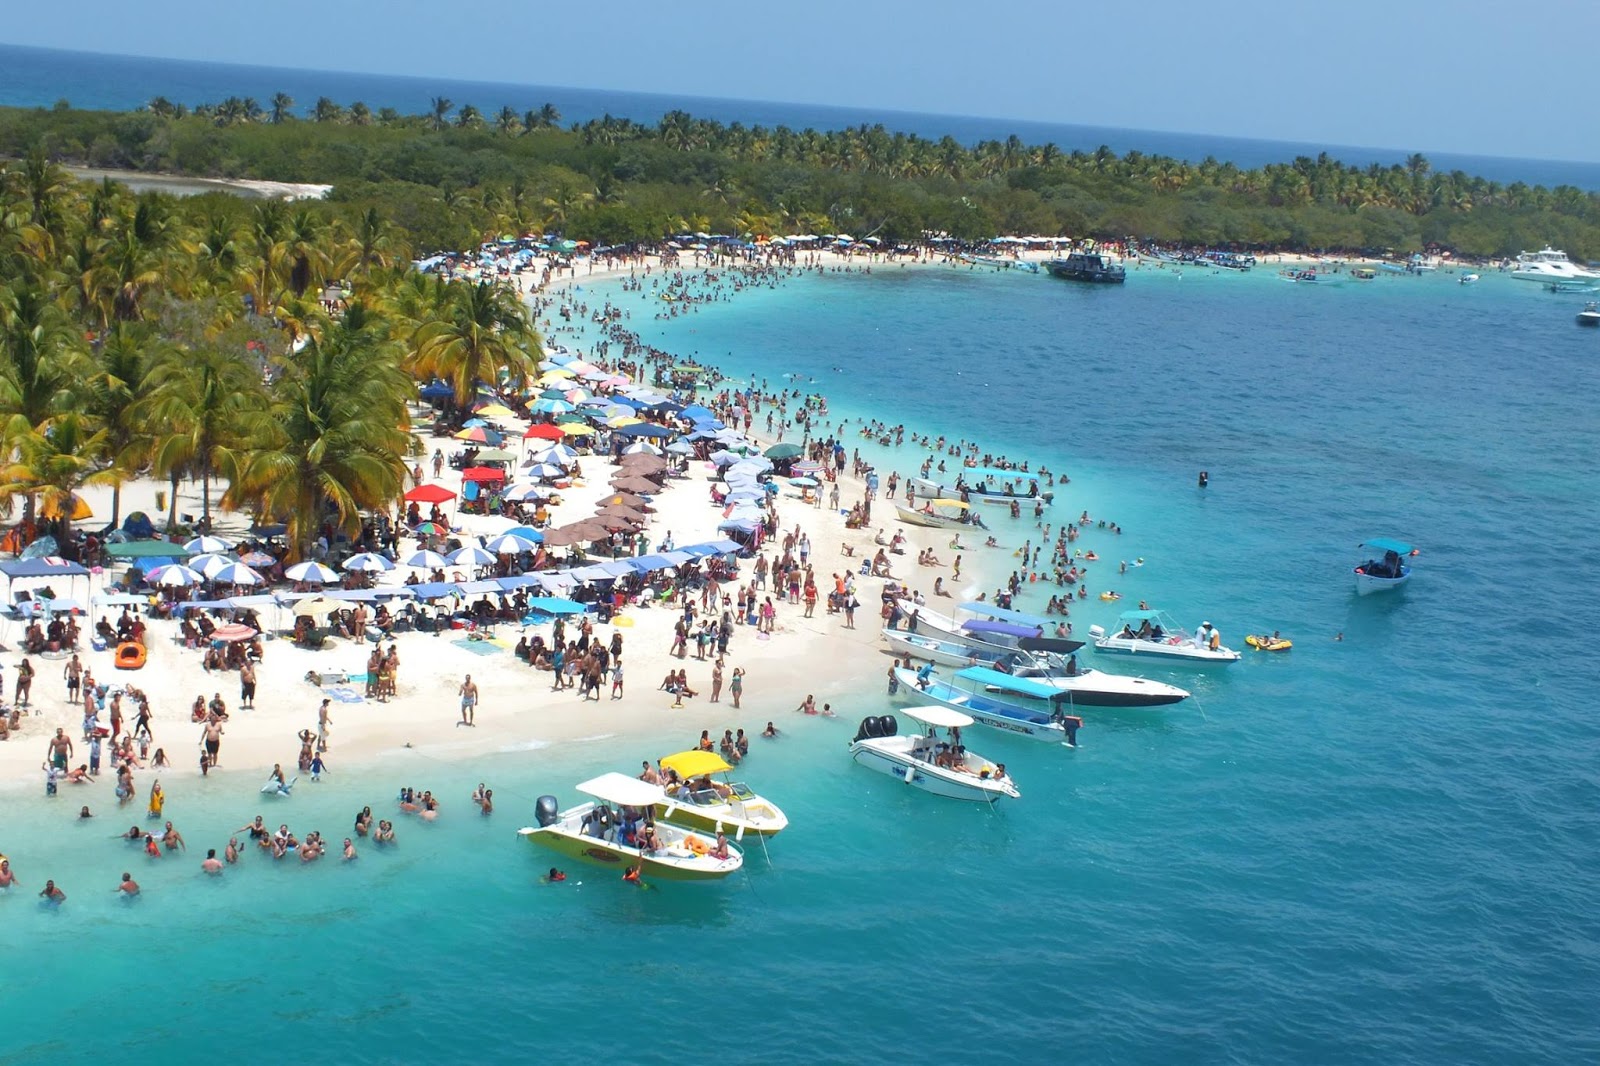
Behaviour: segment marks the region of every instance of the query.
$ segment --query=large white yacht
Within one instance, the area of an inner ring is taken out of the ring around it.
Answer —
[[[1517,256],[1517,268],[1510,274],[1513,278],[1564,287],[1600,285],[1600,273],[1573,263],[1565,252],[1547,246],[1538,252],[1523,252]]]

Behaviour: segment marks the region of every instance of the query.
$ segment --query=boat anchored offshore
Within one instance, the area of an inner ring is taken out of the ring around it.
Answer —
[[[1021,503],[1040,501],[1047,505],[1053,503],[1054,492],[1041,490],[1038,473],[992,468],[961,468],[953,481],[936,481],[928,478],[916,477],[908,479],[918,498],[939,497],[974,502],[1008,505],[1014,501]]]
[[[536,803],[537,826],[520,828],[517,833],[534,843],[579,860],[620,867],[639,866],[641,874],[658,879],[694,881],[723,879],[743,866],[743,852],[729,843],[725,856],[718,855],[712,842],[692,830],[662,822],[651,823],[645,815],[666,797],[659,787],[613,771],[578,785],[577,790],[595,799],[561,812],[554,796],[541,796]],[[653,835],[654,847],[647,841]]]
[[[979,724],[1046,742],[1062,742],[1075,748],[1077,731],[1082,725],[1082,718],[1064,713],[1061,707],[1071,703],[1071,694],[1031,679],[1017,677],[983,667],[969,667],[959,671],[947,683],[933,674],[931,667],[925,667],[922,671],[894,668],[899,695],[907,702],[928,700],[970,716]]]
[[[690,750],[661,758],[660,765],[678,775],[683,784],[665,789],[665,797],[654,805],[656,817],[661,820],[713,832],[731,833],[736,840],[742,840],[747,833],[759,836],[774,836],[788,826],[787,817],[774,803],[756,794],[743,782],[712,780],[711,774],[724,774],[734,769],[716,752]]]
[[[1356,590],[1361,596],[1401,588],[1411,577],[1412,567],[1404,561],[1419,554],[1418,550],[1408,543],[1386,538],[1372,538],[1357,547],[1372,552],[1382,552],[1381,557],[1372,557],[1354,568]]]
[[[974,720],[966,714],[945,707],[922,706],[905,709],[905,715],[929,727],[924,734],[898,736],[898,723],[893,715],[863,718],[849,750],[856,763],[897,778],[910,786],[935,795],[994,804],[1003,798],[1020,798],[1020,794],[1005,771],[1003,763],[995,763],[962,745],[960,730],[972,725]],[[949,730],[948,739],[941,742],[936,731],[939,727]]]
[[[1565,252],[1553,249],[1549,245],[1537,252],[1523,252],[1517,256],[1518,267],[1510,273],[1512,277],[1519,280],[1531,281],[1564,288],[1600,285],[1600,273],[1572,263]]]
[[[1112,262],[1110,256],[1094,252],[1073,252],[1063,259],[1053,259],[1046,262],[1045,267],[1051,276],[1062,279],[1095,283],[1122,284],[1126,279],[1126,269]]]
[[[1100,625],[1091,626],[1089,632],[1095,648],[1099,652],[1148,656],[1183,665],[1222,665],[1237,662],[1241,656],[1238,652],[1221,644],[1220,633],[1207,622],[1203,623],[1199,633],[1192,636],[1179,626],[1163,611],[1144,609],[1125,612],[1118,618],[1122,628],[1108,635]]]
[[[1588,327],[1600,327],[1600,303],[1591,300],[1577,315],[1576,320],[1578,325]]]

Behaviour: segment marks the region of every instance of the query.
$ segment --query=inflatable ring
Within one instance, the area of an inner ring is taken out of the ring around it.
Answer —
[[[1112,592],[1106,592],[1100,594],[1099,598],[1103,601],[1113,601],[1118,600],[1122,597],[1120,595]]]
[[[117,669],[132,670],[140,669],[146,664],[147,652],[145,646],[132,642],[119,643],[116,649],[114,659],[114,665]]]
[[[697,836],[691,835],[685,838],[684,846],[696,856],[704,856],[708,850],[707,844]]]
[[[1274,642],[1269,638],[1262,638],[1252,634],[1246,636],[1245,641],[1247,645],[1257,650],[1275,652],[1288,650],[1292,648],[1292,642],[1286,639],[1280,639]]]

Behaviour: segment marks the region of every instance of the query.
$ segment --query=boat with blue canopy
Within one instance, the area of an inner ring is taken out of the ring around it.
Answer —
[[[961,669],[947,682],[926,668],[921,672],[896,667],[893,672],[899,685],[898,696],[909,702],[932,702],[966,714],[979,724],[1039,741],[1063,743],[1076,747],[1076,732],[1082,725],[1081,718],[1064,712],[1063,707],[1071,703],[1071,694],[1039,681],[1016,676],[980,666]]]
[[[1374,554],[1354,568],[1355,587],[1359,596],[1400,588],[1410,580],[1412,569],[1407,560],[1419,554],[1419,550],[1407,542],[1389,538],[1370,538],[1357,547]]]
[[[956,470],[954,478],[942,473],[938,478],[922,477],[909,478],[908,483],[918,498],[945,497],[976,502],[1008,505],[1014,502],[1041,501],[1047,505],[1053,503],[1054,493],[1042,487],[1039,473],[1022,470],[980,467]]]

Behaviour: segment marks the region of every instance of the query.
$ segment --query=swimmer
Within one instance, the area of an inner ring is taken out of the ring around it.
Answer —
[[[351,838],[344,838],[342,861],[351,861],[358,858],[358,854]]]
[[[81,808],[78,816],[80,820],[94,817],[88,806],[84,804]]]
[[[59,904],[65,901],[66,895],[63,891],[56,886],[53,880],[47,880],[46,886],[39,894],[40,897],[53,904]]]
[[[131,898],[140,894],[140,887],[136,881],[132,878],[130,872],[123,872],[121,876],[121,882],[117,891],[122,894],[124,898]]]
[[[545,880],[548,883],[560,883],[566,881],[566,874],[562,871],[554,867],[551,867]]]
[[[0,858],[0,888],[9,888],[15,884],[15,876],[11,869],[10,864],[8,859]]]
[[[223,869],[223,863],[217,858],[215,849],[209,849],[205,860],[203,860],[201,865],[204,872],[210,875],[216,875],[221,873]]]
[[[779,735],[779,731],[773,722],[769,720],[761,736],[768,738],[775,738]]]
[[[230,839],[224,853],[225,861],[229,864],[236,864],[240,857],[240,853],[237,838],[235,837]]]

